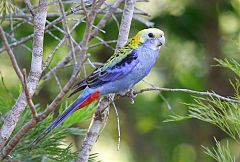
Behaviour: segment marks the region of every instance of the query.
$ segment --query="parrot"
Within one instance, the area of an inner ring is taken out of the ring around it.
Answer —
[[[159,55],[161,47],[165,44],[165,39],[164,32],[157,28],[148,28],[140,31],[132,38],[121,48],[117,49],[115,52],[103,65],[96,68],[93,71],[87,78],[79,82],[73,86],[73,90],[70,96],[82,91],[82,92],[77,98],[69,107],[64,110],[62,114],[58,117],[37,137],[33,140],[32,144],[36,143],[42,139],[49,133],[61,124],[72,114],[77,110],[81,109],[85,107],[94,101],[99,99],[101,97],[109,94],[120,93],[120,94],[126,92],[130,89],[132,89],[134,85],[143,79],[150,71],[154,65]]]

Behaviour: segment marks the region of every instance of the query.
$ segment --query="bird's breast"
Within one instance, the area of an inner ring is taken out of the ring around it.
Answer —
[[[138,56],[139,62],[139,66],[137,68],[141,71],[146,75],[150,72],[151,69],[154,65],[159,54],[159,50],[154,50],[147,48],[143,48],[139,50],[139,54]]]
[[[148,74],[155,63],[159,52],[158,50],[142,49],[137,49],[137,56],[138,63],[135,67],[135,68],[130,71],[127,75],[122,78],[118,80],[113,81],[106,84],[100,88],[101,94],[116,93],[132,88],[135,84],[142,80]]]

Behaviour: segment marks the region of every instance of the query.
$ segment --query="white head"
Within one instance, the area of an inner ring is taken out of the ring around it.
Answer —
[[[164,33],[162,30],[155,28],[148,28],[150,29],[145,29],[140,31],[133,37],[134,43],[139,44],[145,44],[151,48],[155,50],[158,49],[165,44],[165,40]]]

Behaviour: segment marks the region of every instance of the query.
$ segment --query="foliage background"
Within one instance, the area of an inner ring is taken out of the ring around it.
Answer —
[[[234,91],[229,83],[229,79],[235,80],[232,72],[221,67],[215,66],[217,63],[213,58],[228,58],[240,61],[240,0],[180,0],[176,1],[158,0],[150,0],[150,3],[138,3],[138,7],[146,11],[151,15],[148,19],[155,23],[155,27],[160,28],[165,31],[167,42],[166,47],[162,49],[160,57],[156,65],[149,76],[146,79],[158,87],[185,88],[201,91],[212,90],[219,94],[226,96],[234,95]],[[123,98],[116,103],[120,114],[121,130],[121,147],[120,151],[116,151],[117,141],[117,127],[115,115],[113,109],[111,109],[108,122],[94,149],[93,153],[98,153],[97,158],[105,162],[110,161],[122,162],[129,161],[145,162],[146,161],[153,162],[157,161],[172,162],[212,162],[214,160],[203,153],[202,145],[207,146],[215,146],[215,141],[213,135],[218,140],[224,143],[227,139],[233,155],[234,154],[236,161],[240,161],[240,148],[238,144],[232,140],[222,131],[218,128],[210,124],[194,119],[186,120],[178,122],[170,122],[164,123],[163,121],[169,118],[169,115],[183,115],[187,113],[187,106],[182,103],[193,103],[193,98],[190,94],[174,93],[170,92],[166,93],[161,93],[168,102],[171,107],[170,111],[167,104],[162,98],[159,93],[153,92],[147,92],[137,96],[134,104],[131,104],[129,98]],[[0,109],[1,114],[5,114],[13,104],[21,88],[6,53],[0,54],[0,69],[2,81],[0,85]],[[54,79],[51,79],[49,83],[44,85],[38,96],[34,98],[34,102],[39,104],[39,109],[46,107],[47,103],[52,100],[59,90]],[[109,48],[102,46],[90,49],[91,59],[103,62],[112,55],[113,51]],[[21,68],[29,68],[30,65],[31,53],[20,47],[17,47],[13,50]],[[72,144],[71,151],[74,153],[80,146],[84,136],[78,136],[71,133],[66,136],[62,142],[66,145]],[[104,29],[108,33],[99,35],[106,40],[115,40],[118,35],[117,24],[112,20]],[[58,43],[50,36],[47,33],[45,36],[44,55],[47,56]],[[58,75],[63,85],[69,77],[71,68],[63,68]],[[138,22],[133,20],[130,36],[132,36],[138,31],[146,27]],[[55,56],[56,62],[68,54],[68,47],[62,47]],[[83,35],[85,25],[79,25],[77,30],[73,35],[79,42]],[[25,25],[15,36],[20,38],[30,33],[32,29]],[[84,128],[88,128],[90,120],[83,120],[78,123],[72,123],[75,127]],[[149,86],[141,81],[136,87],[136,89]],[[22,5],[22,1],[16,1],[16,5]],[[86,70],[89,72],[93,69],[89,66]],[[55,66],[54,60],[49,67]],[[9,26],[5,24],[5,28],[7,31]],[[27,45],[31,48],[31,42]],[[72,100],[66,99],[67,103]],[[117,19],[121,20],[120,15]],[[62,106],[65,107],[65,101]],[[111,47],[115,47],[114,43]]]

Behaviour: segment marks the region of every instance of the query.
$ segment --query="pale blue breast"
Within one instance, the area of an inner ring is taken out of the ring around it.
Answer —
[[[111,93],[116,93],[120,92],[125,91],[131,88],[137,83],[141,80],[148,74],[155,63],[157,58],[160,51],[159,49],[155,50],[153,50],[144,45],[143,45],[137,49],[139,63],[136,66],[131,72],[124,77],[118,80],[111,82],[105,84],[98,88],[96,89],[100,91],[100,93],[103,95]]]

